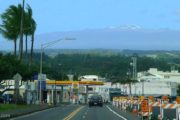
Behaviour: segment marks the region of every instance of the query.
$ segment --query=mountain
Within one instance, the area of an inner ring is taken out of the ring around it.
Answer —
[[[35,44],[34,48],[36,49],[40,49],[41,44],[44,43],[50,42],[55,40],[67,38],[76,38],[76,40],[71,41],[63,40],[60,42],[56,43],[52,46],[50,47],[49,45],[48,49],[117,49],[121,50],[125,49],[136,50],[180,50],[180,30],[162,29],[145,29],[138,26],[126,25],[125,26],[115,27],[113,26],[109,28],[99,29],[88,29],[76,31],[60,32],[37,34],[35,37]],[[0,50],[9,49],[13,50],[13,42],[11,41],[12,42],[3,39],[5,38],[0,37],[0,46],[1,44]]]
[[[143,29],[135,26],[121,27],[114,27],[102,29],[88,29],[79,31],[59,32],[36,35],[35,48],[39,48],[41,43],[49,42],[61,38],[65,38],[67,37],[72,38],[76,38],[76,40],[72,41],[65,41],[65,40],[58,43],[52,47],[50,48],[58,48],[69,49],[67,48],[74,49],[95,49],[99,48],[106,49],[118,49],[122,50],[123,49],[144,50],[180,50],[180,30],[160,29],[156,30],[150,29]]]

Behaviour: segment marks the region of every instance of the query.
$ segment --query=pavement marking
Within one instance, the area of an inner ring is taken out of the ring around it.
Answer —
[[[110,111],[116,115],[124,120],[128,120],[127,119],[119,114],[113,110],[108,106],[106,106]]]
[[[78,108],[67,116],[68,117],[66,117],[62,120],[69,120],[75,116],[84,106],[82,106]]]

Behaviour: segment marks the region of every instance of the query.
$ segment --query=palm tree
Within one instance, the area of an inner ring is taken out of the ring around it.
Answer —
[[[23,7],[19,4],[18,6],[12,5],[1,15],[2,21],[2,25],[0,25],[0,31],[3,36],[8,39],[14,41],[14,53],[16,56],[17,42],[18,37],[20,37],[19,45],[19,49],[20,59],[22,58],[23,46],[23,42],[21,34],[22,34],[21,32],[26,35],[26,54],[27,52],[27,36],[30,35],[31,35],[32,40],[31,43],[31,62],[32,60],[33,51],[34,41],[34,35],[36,28],[36,23],[32,16],[32,10],[30,6],[28,4],[27,7],[27,11],[28,12],[24,11]],[[23,22],[25,19],[25,23],[24,21],[22,26],[22,22],[21,18],[22,18],[23,16]],[[24,26],[23,27],[23,28],[20,27]]]
[[[14,42],[14,54],[16,57],[17,45],[17,41],[18,35],[15,30],[14,32],[12,31],[7,29],[3,29],[3,27],[1,24],[0,32],[4,37],[10,40],[13,40]]]
[[[17,39],[19,35],[20,24],[20,20],[21,16],[20,18],[21,10],[22,10],[21,5],[18,5],[17,7],[13,5],[12,5],[1,15],[2,21],[2,25],[0,27],[1,34],[6,38],[10,40],[13,40],[14,42],[14,55],[16,55],[17,43]]]
[[[36,23],[34,19],[32,19],[32,27],[31,31],[32,29],[31,34],[32,39],[30,40],[32,40],[31,43],[31,54],[30,61],[32,62],[33,55],[34,43],[34,37],[36,29]]]
[[[20,10],[21,11],[21,15],[20,19],[21,17],[20,22],[20,27],[19,31],[20,29],[20,33],[19,36],[20,34],[19,48],[19,59],[22,60],[23,56],[23,33],[24,25],[23,27],[24,23],[24,14],[25,16],[24,6],[25,0],[23,0],[22,6]],[[20,6],[21,6],[21,5],[20,4]]]
[[[28,14],[25,14],[24,28],[25,40],[25,46],[26,44],[25,49],[26,56],[27,56],[28,46],[28,35],[30,35],[29,28],[30,27],[29,22],[29,18]]]
[[[25,35],[25,38],[26,42],[25,40],[26,45],[25,43],[26,47],[24,48],[26,48],[25,52],[26,50],[26,54],[27,56],[28,46],[28,36],[31,35],[31,29],[32,15],[32,10],[30,6],[28,5],[27,4],[28,8],[27,6],[27,12],[25,12],[24,17],[24,27],[23,31]]]
[[[36,23],[32,16],[33,16],[32,8],[28,5],[27,6],[26,18],[25,16],[26,20],[25,23],[26,21],[26,25],[24,26],[26,26],[25,30],[26,28],[25,32],[26,36],[29,35],[31,35],[31,49],[30,62],[32,62],[33,53],[34,43],[34,36],[36,29]],[[27,36],[26,38],[26,47],[27,45]]]

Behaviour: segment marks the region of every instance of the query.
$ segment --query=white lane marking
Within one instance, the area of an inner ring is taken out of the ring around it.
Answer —
[[[124,120],[128,120],[127,119],[116,112],[112,110],[109,106],[106,106],[110,111],[116,115]]]

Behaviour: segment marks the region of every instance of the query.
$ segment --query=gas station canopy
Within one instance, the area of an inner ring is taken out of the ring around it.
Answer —
[[[70,85],[74,84],[85,85],[104,85],[104,83],[100,81],[65,81],[51,80],[46,80],[46,84],[49,85]]]

